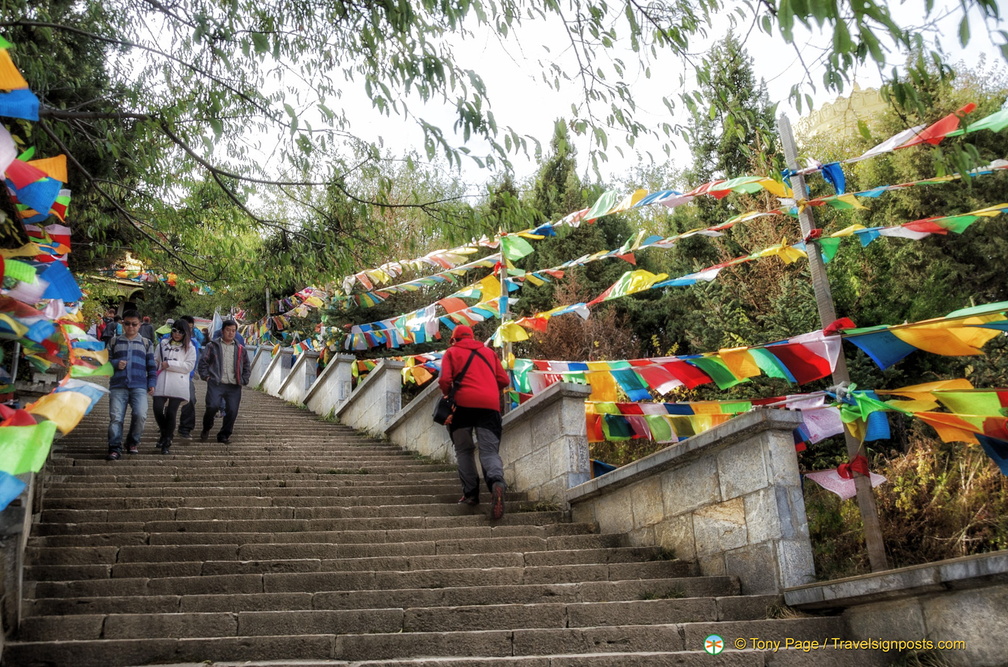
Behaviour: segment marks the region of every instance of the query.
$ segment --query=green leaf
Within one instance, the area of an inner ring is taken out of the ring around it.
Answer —
[[[252,32],[251,36],[256,53],[261,54],[269,50],[270,46],[268,36],[258,32]]]

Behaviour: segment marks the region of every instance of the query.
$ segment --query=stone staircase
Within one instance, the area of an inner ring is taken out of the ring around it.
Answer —
[[[26,556],[24,617],[18,634],[4,647],[4,666],[71,665],[75,667],[160,664],[574,665],[725,665],[852,664],[853,655],[827,649],[811,653],[783,647],[785,640],[819,640],[845,636],[843,620],[782,614],[777,596],[741,596],[736,579],[698,576],[695,567],[657,549],[628,546],[620,536],[597,534],[592,525],[572,523],[564,512],[523,502],[518,494],[509,494],[506,517],[495,523],[488,518],[488,494],[479,508],[456,505],[459,490],[454,468],[423,459],[255,391],[245,391],[239,423],[229,445],[177,440],[169,457],[155,450],[156,428],[151,417],[141,454],[105,462],[106,401],[55,447],[40,519],[34,524]],[[717,657],[704,652],[705,637],[722,636],[728,647]],[[781,650],[752,650],[752,638],[781,642]],[[883,664],[859,651],[856,663]],[[747,639],[747,651],[733,647],[737,638]]]

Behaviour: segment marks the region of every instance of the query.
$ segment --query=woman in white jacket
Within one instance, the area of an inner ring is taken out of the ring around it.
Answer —
[[[155,350],[155,362],[158,369],[153,401],[154,414],[160,433],[158,444],[162,454],[169,454],[175,429],[178,409],[189,400],[189,375],[196,363],[196,348],[190,343],[191,333],[185,320],[180,319],[173,322],[170,334],[159,342]]]

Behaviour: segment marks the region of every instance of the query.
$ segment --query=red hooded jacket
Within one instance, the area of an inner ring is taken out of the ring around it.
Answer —
[[[491,409],[500,412],[500,390],[509,385],[509,377],[494,353],[481,342],[469,338],[465,338],[457,341],[445,351],[442,359],[441,370],[438,382],[443,395],[448,393],[455,377],[461,371],[470,355],[471,351],[476,350],[476,354],[462,378],[455,395],[456,404],[461,407]]]

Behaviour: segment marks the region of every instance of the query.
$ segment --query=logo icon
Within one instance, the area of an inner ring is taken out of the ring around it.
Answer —
[[[705,638],[704,650],[711,655],[716,655],[721,653],[724,649],[724,641],[722,637],[716,634],[712,634]]]

